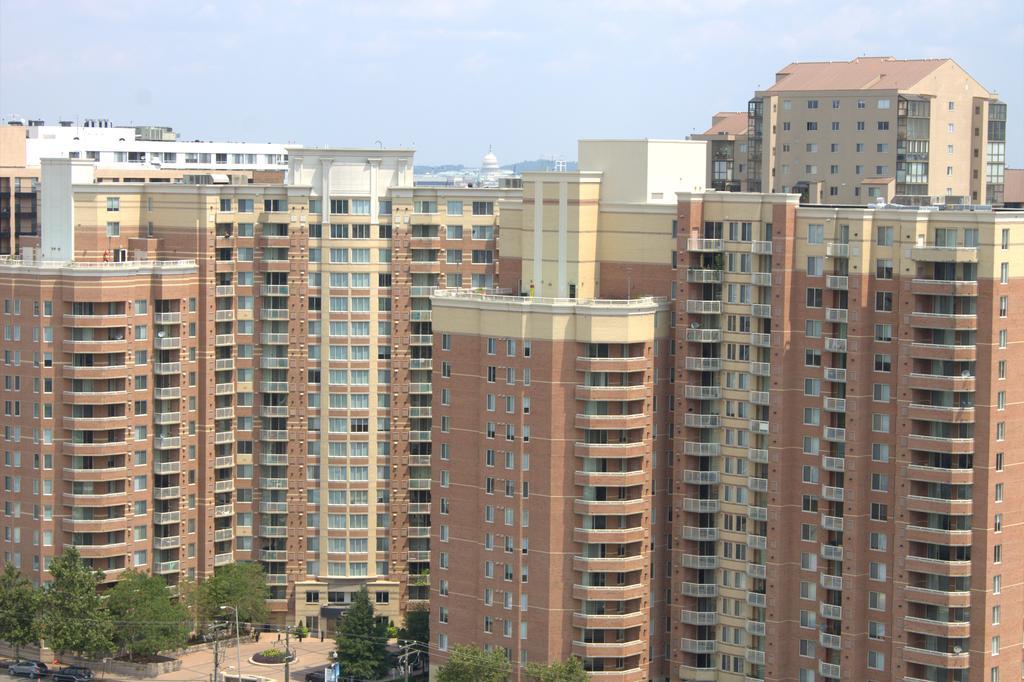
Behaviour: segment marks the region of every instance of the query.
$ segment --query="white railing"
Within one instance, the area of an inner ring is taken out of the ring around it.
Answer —
[[[608,299],[570,298],[531,296],[519,296],[503,293],[491,293],[495,290],[472,290],[457,288],[435,290],[432,296],[436,298],[467,299],[465,300],[484,301],[522,305],[570,305],[590,307],[639,307],[653,305],[666,302],[668,298],[644,296],[631,299]]]

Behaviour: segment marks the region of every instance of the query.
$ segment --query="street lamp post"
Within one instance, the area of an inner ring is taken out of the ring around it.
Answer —
[[[220,606],[220,610],[229,610],[234,611],[236,636],[236,664],[237,668],[236,672],[237,678],[237,682],[241,682],[240,650],[239,616],[237,607],[226,605]]]

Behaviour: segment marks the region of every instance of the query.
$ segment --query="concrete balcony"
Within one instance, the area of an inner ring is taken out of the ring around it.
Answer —
[[[126,375],[128,370],[127,365],[123,364],[93,365],[82,365],[64,364],[64,373],[66,378],[77,379],[123,379]]]
[[[977,377],[960,375],[943,375],[910,373],[907,377],[908,387],[914,389],[963,392],[970,392],[975,391]]]
[[[643,372],[651,362],[645,357],[585,357],[581,356],[576,358],[576,370],[587,372]]]
[[[110,558],[115,556],[124,555],[125,542],[113,542],[115,543],[95,544],[83,544],[75,545],[82,557],[88,559],[95,559]]]
[[[600,544],[605,543],[625,543],[642,541],[649,536],[649,528],[641,527],[610,529],[597,529],[575,528],[573,532],[573,538],[576,542]]]
[[[912,663],[946,669],[963,670],[968,669],[970,665],[970,652],[966,651],[958,653],[937,651],[906,646],[903,648],[904,662]]]
[[[977,347],[973,345],[956,345],[921,343],[910,343],[910,356],[916,359],[947,361],[974,361],[977,357]]]
[[[115,391],[64,391],[62,395],[64,402],[71,405],[99,405],[122,404],[126,402],[127,391],[123,390]]]
[[[967,515],[972,513],[973,505],[973,499],[953,499],[921,496],[917,495],[905,495],[906,506],[909,511],[914,511],[944,515]]]
[[[940,406],[921,404],[911,402],[906,415],[911,419],[952,423],[973,423],[975,419],[975,407]]]
[[[968,468],[952,469],[910,464],[907,468],[907,478],[913,480],[952,485],[969,485],[973,484],[974,473],[973,469]]]
[[[122,530],[127,527],[127,518],[122,516],[117,517],[92,519],[76,519],[65,517],[61,519],[61,526],[63,530],[78,533],[98,533]]]
[[[608,643],[588,643],[577,641],[572,641],[572,654],[586,658],[624,658],[641,655],[648,650],[648,641],[644,639],[631,641]]]
[[[611,487],[621,486],[642,485],[647,479],[647,472],[639,469],[635,471],[578,471],[573,473],[573,481],[578,485],[589,485]]]
[[[971,546],[973,533],[970,529],[959,530],[936,528],[914,525],[907,525],[906,530],[906,539],[911,542],[919,542],[933,544],[939,544],[952,547],[966,547]]]
[[[649,595],[650,587],[645,582],[632,585],[625,585],[593,586],[574,584],[572,588],[572,598],[587,601],[626,601],[643,597]]]
[[[650,566],[650,556],[633,556],[594,558],[577,556],[573,557],[573,570],[596,573],[622,573],[643,570]]]
[[[920,245],[912,248],[912,258],[916,261],[951,263],[978,263],[978,249],[974,247],[956,246],[949,247]]]
[[[952,330],[975,330],[978,326],[977,315],[971,314],[958,314],[913,312],[910,317],[910,326],[917,328]]]
[[[119,480],[123,480],[126,476],[127,468],[123,466],[118,467],[74,468],[63,468],[63,479],[74,482],[106,482]]]
[[[576,442],[574,448],[576,456],[598,458],[629,458],[642,456],[650,452],[651,447],[644,441],[639,442],[619,443],[590,443]]]
[[[575,399],[580,400],[611,401],[631,401],[645,399],[648,393],[647,387],[641,383],[637,385],[611,386],[592,386],[576,385],[575,390]]]
[[[123,504],[127,493],[124,491],[115,491],[115,492],[96,494],[86,494],[64,493],[61,500],[66,504],[82,507],[108,507]]]
[[[574,512],[579,514],[597,516],[609,515],[614,516],[640,514],[646,512],[649,507],[649,501],[644,499],[598,501],[594,500],[574,499],[573,504]]]
[[[935,637],[950,638],[969,638],[971,629],[970,622],[956,622],[942,621],[906,616],[904,616],[904,626],[907,631]]]
[[[572,613],[572,626],[591,629],[623,629],[642,626],[646,624],[650,617],[648,611],[639,611],[628,613],[590,614]]]
[[[627,430],[644,428],[650,421],[650,416],[643,413],[635,414],[607,415],[575,414],[575,428],[590,430]]]
[[[978,296],[978,281],[920,279],[916,278],[911,281],[911,293],[917,295],[964,296]]]
[[[907,438],[909,448],[919,450],[953,454],[969,454],[974,452],[974,438],[953,438],[915,434],[910,434]]]

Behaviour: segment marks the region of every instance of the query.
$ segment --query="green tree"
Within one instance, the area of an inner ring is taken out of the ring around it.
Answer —
[[[415,648],[419,653],[419,661],[426,666],[428,661],[428,647],[430,639],[429,626],[430,611],[424,607],[409,608],[404,617],[403,626],[399,630],[398,639],[421,642],[424,646]]]
[[[152,656],[160,651],[182,647],[186,643],[189,627],[187,610],[183,605],[172,601],[163,577],[152,576],[132,570],[124,574],[107,596],[107,607],[117,626],[114,631],[113,640],[118,649],[130,658]]]
[[[11,563],[6,563],[0,577],[0,638],[15,647],[15,658],[19,657],[20,647],[39,643],[39,629],[36,617],[43,593],[38,589]]]
[[[81,560],[80,554],[75,547],[71,546],[52,560],[49,570],[53,579],[44,591],[39,621],[41,633],[49,647],[59,653],[72,653],[94,658],[102,656],[113,650],[112,634],[114,627],[109,613],[96,588],[104,578],[102,572],[93,570]]]
[[[262,623],[266,621],[268,611],[266,603],[269,593],[266,583],[266,577],[261,565],[253,562],[237,562],[217,568],[214,576],[200,585],[200,610],[203,620],[230,619],[230,627],[234,628],[234,614],[229,610],[220,610],[222,604],[238,608],[238,622],[255,623]]]
[[[503,650],[497,649],[488,652],[474,646],[456,645],[451,649],[447,661],[437,670],[437,682],[505,682],[511,674],[511,666]]]
[[[375,618],[373,606],[370,600],[367,589],[364,585],[355,595],[351,605],[339,620],[336,642],[339,662],[343,676],[350,676],[360,679],[378,679],[387,673],[388,654],[386,649],[387,625]]]
[[[565,661],[558,661],[546,665],[538,663],[529,663],[526,668],[526,676],[539,682],[587,682],[589,678],[584,668],[582,660],[576,657],[571,657]]]

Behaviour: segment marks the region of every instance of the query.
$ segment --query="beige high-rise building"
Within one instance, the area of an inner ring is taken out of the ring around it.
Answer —
[[[802,204],[864,204],[896,200],[901,204],[926,205],[937,203],[1001,205],[1004,197],[1007,106],[950,59],[900,60],[887,57],[860,57],[847,62],[797,62],[780,69],[772,86],[756,92],[745,112],[722,112],[714,115],[710,129],[689,139],[709,141],[708,187],[720,190],[801,194]]]
[[[526,174],[522,200],[503,203],[501,292],[435,293],[436,409],[431,607],[436,666],[457,643],[506,649],[518,680],[526,663],[580,656],[595,680],[890,680],[980,682],[1019,677],[1024,590],[1010,553],[1019,543],[1015,439],[1013,288],[1021,260],[1023,213],[882,207],[800,206],[798,195],[682,191],[666,202],[651,201],[641,146],[612,148],[582,142],[580,172]],[[637,181],[624,192],[622,170]]]
[[[330,629],[358,586],[369,585],[380,613],[398,622],[400,610],[427,601],[431,462],[431,293],[437,286],[489,288],[494,284],[498,200],[519,190],[414,186],[412,150],[290,149],[288,184],[98,183],[93,163],[44,160],[39,195],[42,236],[22,235],[23,255],[0,261],[5,338],[4,395],[4,557],[37,581],[46,581],[49,560],[72,543],[113,582],[124,568],[137,567],[164,576],[170,584],[205,576],[232,561],[259,561],[268,574],[273,622]]]

